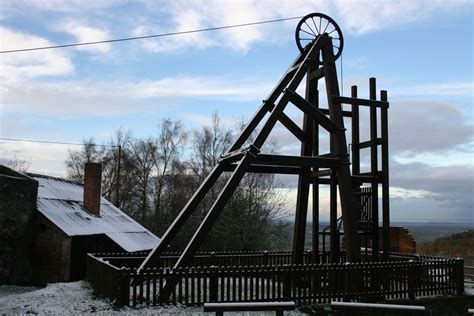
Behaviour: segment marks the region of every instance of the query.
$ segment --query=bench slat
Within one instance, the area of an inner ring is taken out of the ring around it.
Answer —
[[[204,303],[204,312],[227,311],[259,311],[282,310],[293,310],[297,308],[294,302],[227,302],[223,303]]]

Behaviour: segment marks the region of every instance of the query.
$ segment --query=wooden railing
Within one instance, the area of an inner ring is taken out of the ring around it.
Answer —
[[[119,305],[129,305],[130,298],[128,292],[130,281],[129,277],[123,270],[116,267],[98,257],[91,254],[87,254],[86,271],[86,279],[91,285],[96,295],[107,298]]]
[[[288,251],[261,252],[220,252],[216,253],[212,252],[202,253],[198,253],[193,259],[192,266],[246,266],[275,265],[284,265],[291,264],[292,257],[292,253]],[[106,253],[102,254],[94,254],[116,267],[137,268],[143,261],[146,257],[148,253],[129,253],[123,256],[119,253]],[[305,251],[303,258],[303,264],[312,264],[317,263],[322,264],[326,264],[330,263],[329,252],[319,252],[319,256],[313,256],[312,251]],[[156,267],[173,267],[180,255],[179,253],[166,253],[160,257],[160,261],[155,264]],[[411,254],[391,253],[391,261],[422,260],[429,257],[414,256]],[[362,254],[362,262],[371,262],[372,258],[371,253],[367,251]],[[345,262],[345,253],[341,251],[340,256],[341,262]]]
[[[107,254],[95,255],[89,254],[88,263],[87,278],[98,295],[107,297],[121,305],[176,303],[191,305],[198,305],[209,302],[270,301],[294,301],[299,305],[331,302],[329,301],[410,298],[446,294],[460,294],[464,292],[463,259],[439,258],[393,254],[394,261],[328,264],[314,264],[294,265],[286,264],[284,253],[248,253],[237,261],[236,254],[221,254],[201,254],[203,260],[214,260],[215,264],[176,269],[164,267],[147,268],[138,273],[136,268],[141,256],[119,256]],[[176,279],[177,283],[169,298],[160,298],[159,294],[167,280]],[[218,265],[230,262],[247,262],[244,260],[258,260],[259,265]],[[119,262],[126,264],[116,266]]]

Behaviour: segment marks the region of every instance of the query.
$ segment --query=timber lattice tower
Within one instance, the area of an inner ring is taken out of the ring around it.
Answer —
[[[293,242],[292,263],[303,264],[305,235],[309,203],[309,195],[312,194],[312,246],[314,262],[320,262],[318,256],[326,249],[321,249],[320,237],[329,237],[330,262],[341,262],[341,244],[345,249],[345,261],[358,262],[361,258],[361,251],[370,250],[375,260],[387,259],[390,251],[388,125],[388,104],[386,91],[381,91],[377,101],[375,77],[369,79],[369,99],[358,98],[357,86],[351,86],[351,97],[341,97],[335,61],[341,55],[344,43],[342,32],[334,20],[320,13],[313,13],[304,17],[299,23],[296,30],[296,40],[300,53],[273,89],[230,148],[213,169],[164,234],[160,243],[140,266],[139,270],[156,263],[218,178],[225,172],[232,174],[175,264],[175,268],[188,266],[205,238],[213,226],[244,175],[249,172],[298,175],[298,185]],[[301,142],[301,153],[297,156],[279,155],[262,153],[261,149],[278,121]],[[320,208],[320,187],[324,185],[329,186],[330,204],[330,225],[323,230],[319,230]],[[369,112],[369,140],[360,141],[360,107],[367,107]],[[291,104],[304,113],[302,127],[295,123],[283,110]],[[370,162],[367,172],[361,172],[361,150],[365,148],[370,149]],[[330,141],[328,152],[322,152],[320,141],[321,133],[328,133]],[[351,128],[350,153],[348,149],[348,139],[344,119],[349,120]],[[302,81],[306,80],[304,97],[296,92]],[[167,282],[163,295],[174,286],[173,282]],[[322,107],[320,96],[325,95],[327,108]],[[256,131],[257,126],[261,126],[253,140],[249,140],[250,135]],[[381,213],[379,207],[379,186],[381,187]],[[379,213],[382,214],[382,227],[379,227]],[[318,87],[324,87],[325,92],[319,93]],[[342,216],[338,218],[338,203]],[[350,105],[346,110],[342,105]]]

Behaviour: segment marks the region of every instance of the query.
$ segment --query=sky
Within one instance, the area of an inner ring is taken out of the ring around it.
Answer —
[[[332,17],[341,26],[345,42],[342,57],[337,60],[338,74],[343,73],[343,95],[349,95],[351,85],[359,85],[359,97],[368,98],[368,77],[377,77],[377,89],[388,90],[390,105],[389,115],[391,191],[391,220],[474,222],[474,156],[473,1],[451,0],[362,1],[342,0],[325,1],[279,0],[204,1],[36,0],[0,0],[0,51],[182,31],[300,16],[315,12],[322,12]],[[137,137],[156,134],[157,122],[166,117],[179,120],[189,129],[197,129],[209,123],[212,114],[217,111],[225,124],[250,118],[297,55],[294,32],[298,19],[284,22],[145,40],[18,53],[0,54],[0,137],[81,143],[92,136],[98,142],[106,142],[118,128],[131,129]],[[64,162],[72,146],[0,141],[0,160],[18,159],[28,161],[29,171],[64,177],[66,169]],[[279,125],[272,136],[277,142],[282,153],[298,153],[299,144]],[[285,194],[291,209],[296,195],[296,178],[281,177],[281,194]],[[290,114],[298,121],[302,115],[295,111]],[[320,202],[327,206],[324,196]]]

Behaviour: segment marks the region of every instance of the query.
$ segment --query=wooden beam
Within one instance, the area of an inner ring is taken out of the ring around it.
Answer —
[[[217,165],[210,173],[175,219],[171,225],[168,228],[162,237],[159,244],[154,248],[140,266],[137,271],[138,272],[147,266],[151,262],[158,260],[162,253],[167,250],[170,243],[183,226],[192,213],[198,205],[204,198],[209,190],[222,173],[223,169],[222,165]]]
[[[310,181],[309,172],[311,172],[311,166],[303,168],[304,173],[299,175],[298,180],[297,198],[296,202],[295,221],[293,239],[293,243],[292,264],[302,264],[303,262],[305,238],[306,236],[306,226],[308,206],[310,185]],[[301,142],[301,148],[300,152],[301,156],[312,156],[313,152],[312,148],[313,126],[316,122],[312,116],[305,111],[303,119],[303,131],[308,141]],[[313,63],[307,74],[305,99],[299,97],[301,102],[311,104],[310,107],[316,109],[312,103],[314,100],[314,92],[317,88],[317,80],[310,80],[309,74],[317,69],[318,63]],[[296,92],[293,97],[297,97]]]
[[[238,137],[229,149],[228,152],[230,152],[240,148],[247,141],[250,136],[255,130],[261,121],[268,112],[273,110],[275,103],[282,93],[284,88],[294,79],[293,71],[289,70],[295,67],[295,65],[299,64],[304,57],[301,53],[293,62],[286,72],[282,77],[273,90],[271,91],[266,100],[263,100],[262,104],[258,110],[254,115]]]
[[[370,148],[372,145],[372,140],[367,140],[369,141],[359,142],[358,147],[361,149],[366,148]],[[376,138],[375,140],[375,144],[377,145],[381,145],[382,143],[382,139],[380,138]]]
[[[293,91],[287,89],[284,94],[289,94],[289,100],[295,105],[302,111],[312,116],[313,119],[330,133],[334,133],[339,130],[331,119],[330,119],[318,109],[314,107],[314,105],[310,103],[303,98],[297,93]]]
[[[372,192],[372,253],[375,260],[379,259],[378,258],[379,252],[379,226],[378,189],[378,182],[371,182]],[[371,162],[370,166],[371,174],[374,178],[378,173],[378,159],[377,136],[377,109],[374,105],[370,109],[370,139],[371,143],[370,150]],[[376,78],[369,78],[369,95],[371,102],[376,100]]]
[[[352,112],[350,111],[344,111],[343,109],[342,113],[343,117],[352,117]],[[320,108],[319,109],[322,113],[326,115],[330,115],[328,109],[324,109]]]
[[[310,81],[314,80],[318,80],[324,77],[324,67],[322,67],[310,72],[309,72],[308,76],[308,80]]]
[[[336,168],[342,165],[347,165],[350,163],[347,161],[343,162],[338,158],[327,158],[308,156],[296,156],[278,155],[258,154],[256,160],[252,163],[255,165],[259,164],[270,165],[292,166],[299,167],[309,167],[332,168]]]
[[[326,176],[330,176],[332,174],[332,170],[330,169],[326,169],[324,170],[320,170],[311,172],[309,175],[310,177],[317,178]]]
[[[359,109],[357,105],[353,104],[351,108],[352,108],[352,117],[351,121],[352,137],[352,175],[356,175],[360,173],[360,129],[359,125],[360,121],[359,114]],[[357,90],[357,86],[351,86],[351,95],[353,98],[357,98],[358,91]]]
[[[231,163],[235,162],[239,160],[246,154],[246,150],[244,149],[237,149],[237,150],[230,152],[227,153],[221,156],[219,160],[219,163]]]
[[[296,137],[302,142],[306,141],[310,141],[309,140],[307,136],[300,127],[293,122],[283,111],[279,116],[278,120]]]
[[[313,177],[312,182],[312,243],[313,263],[319,264],[320,260],[319,249],[319,218],[320,220],[319,211],[319,179]],[[313,135],[312,139],[313,143],[313,148],[312,156],[319,156],[319,125],[313,123]],[[316,85],[316,91],[314,91],[314,101],[313,103],[316,108],[319,108],[319,92]],[[320,286],[320,282],[318,280],[314,280],[313,289],[317,290]],[[318,172],[320,168],[316,167],[313,167],[313,172]]]
[[[214,224],[215,224],[225,205],[232,195],[245,173],[253,158],[252,155],[245,155],[238,165],[214,203],[204,218],[200,225],[177,261],[174,266],[175,269],[182,267],[188,266],[192,259],[192,258],[197,251]],[[164,287],[160,293],[160,300],[164,301],[168,299],[177,283],[180,280],[177,278],[168,278]]]
[[[352,178],[352,182],[355,183],[359,184],[366,183],[382,183],[382,181],[380,178],[368,175],[353,175]]]
[[[385,101],[378,101],[374,99],[365,99],[346,97],[333,95],[332,97],[335,102],[346,104],[350,104],[360,106],[367,106],[374,107],[387,108],[389,107],[389,103]]]
[[[344,122],[342,114],[342,106],[336,98],[328,97],[328,106],[331,118],[340,131],[334,134],[334,146],[335,154],[343,159],[346,164],[339,168],[337,180],[338,180],[342,214],[344,225],[346,245],[346,260],[350,262],[356,262],[360,261],[360,242],[357,230],[355,201],[354,200],[351,175],[349,165],[346,136],[344,129]],[[339,92],[332,40],[329,36],[321,36],[323,56],[323,66],[325,67],[326,91],[327,96],[339,96]]]
[[[270,133],[277,121],[280,115],[283,111],[289,101],[288,94],[284,93],[275,106],[265,124],[259,132],[254,141],[253,140],[253,145],[260,149],[268,137]],[[306,73],[306,67],[304,63],[296,72],[288,83],[288,86],[286,90],[290,90],[291,91],[296,90],[299,85],[304,77]],[[303,62],[307,60],[312,60],[320,48],[320,39],[318,38],[312,45],[304,57]],[[273,103],[276,99],[272,101]]]
[[[340,245],[339,236],[339,232],[337,228],[337,218],[338,220],[337,211],[337,176],[334,172],[330,178],[330,263],[339,263],[339,259],[340,251],[339,252]]]
[[[252,164],[248,167],[247,172],[252,173],[276,174],[298,175],[304,171],[299,167],[288,166],[270,165],[258,165]],[[237,166],[236,164],[228,164],[223,166],[223,170],[227,172],[234,171]]]
[[[388,108],[381,108],[381,129],[382,149],[381,153],[382,155],[382,171],[383,175],[382,180],[382,205],[383,241],[383,245],[384,259],[389,261],[390,243],[390,211],[389,188],[389,157],[388,134]],[[387,101],[387,91],[381,90],[381,101]]]

